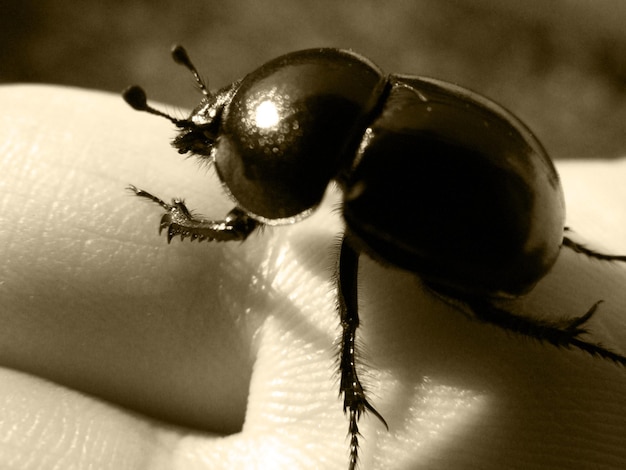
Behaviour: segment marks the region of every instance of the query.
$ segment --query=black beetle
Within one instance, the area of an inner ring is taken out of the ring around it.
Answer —
[[[404,75],[387,75],[367,59],[349,51],[328,48],[299,51],[272,60],[244,78],[211,94],[182,47],[172,49],[173,59],[191,70],[204,97],[187,119],[176,119],[147,105],[145,92],[137,86],[126,89],[123,97],[133,108],[165,117],[181,129],[172,144],[181,154],[190,153],[213,162],[226,191],[237,205],[223,220],[209,221],[195,218],[180,199],[169,203],[131,185],[134,194],[152,200],[166,209],[159,228],[167,231],[168,242],[176,235],[199,240],[244,240],[259,226],[295,223],[315,210],[331,180],[343,190],[342,213],[346,228],[341,247],[338,272],[338,303],[342,330],[340,357],[340,393],[344,396],[343,410],[349,414],[350,469],[356,468],[358,445],[358,419],[367,409],[387,424],[366,398],[355,367],[355,338],[358,325],[357,292],[358,259],[363,252],[380,262],[415,272],[434,293],[470,308],[477,319],[559,346],[574,347],[626,366],[626,357],[581,339],[586,321],[596,312],[597,303],[584,314],[570,320],[551,323],[516,315],[497,306],[497,301],[526,294],[551,269],[563,246],[599,259],[626,261],[626,257],[600,254],[578,244],[566,236],[564,202],[558,174],[543,147],[523,123],[499,105],[459,86],[429,78]]]

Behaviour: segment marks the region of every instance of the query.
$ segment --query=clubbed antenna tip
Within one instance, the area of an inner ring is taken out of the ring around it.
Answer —
[[[186,120],[177,119],[148,105],[145,91],[141,87],[134,85],[136,86],[131,86],[124,90],[122,94],[124,100],[135,110],[147,112],[154,115],[164,117],[174,124],[179,127],[184,127],[190,123]]]
[[[134,109],[140,111],[148,111],[147,98],[145,91],[141,87],[137,86],[131,86],[122,92],[123,99]]]
[[[186,50],[183,46],[179,45],[174,45],[171,52],[173,58],[176,63],[183,65],[189,69],[193,69],[193,65],[190,59]]]
[[[207,85],[204,81],[200,76],[196,68],[189,57],[188,53],[184,47],[179,45],[174,45],[171,52],[174,61],[178,64],[182,65],[188,69],[192,74],[197,84],[202,92],[206,96],[210,96],[210,93],[208,89]]]

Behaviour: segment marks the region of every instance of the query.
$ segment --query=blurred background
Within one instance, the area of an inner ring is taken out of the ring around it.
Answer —
[[[0,82],[45,82],[118,92],[130,84],[141,84],[148,91],[148,98],[191,109],[200,100],[189,75],[170,60],[169,49],[174,42],[185,45],[200,71],[213,89],[234,81],[277,55],[303,48],[330,46],[353,49],[378,63],[385,71],[436,77],[466,86],[499,102],[521,117],[535,132],[554,158],[609,157],[626,156],[626,0],[465,0],[359,1],[319,0],[315,2],[195,0],[175,1],[157,0],[2,0],[0,19]]]

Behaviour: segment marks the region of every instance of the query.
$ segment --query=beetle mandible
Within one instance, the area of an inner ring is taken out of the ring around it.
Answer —
[[[626,256],[599,254],[571,240],[564,225],[565,209],[559,176],[542,145],[519,119],[497,104],[466,89],[439,80],[415,76],[385,74],[369,60],[350,51],[328,48],[299,51],[276,58],[238,81],[211,93],[181,45],[172,49],[173,59],[191,71],[203,95],[203,99],[186,119],[177,119],[147,105],[145,91],[136,85],[125,90],[124,98],[133,108],[167,118],[180,129],[172,144],[178,151],[214,162],[219,178],[237,206],[221,220],[196,219],[181,200],[175,199],[170,204],[132,185],[133,193],[159,204],[165,209],[160,225],[170,242],[173,237],[220,241],[243,240],[261,226],[295,223],[314,211],[330,182],[336,182],[343,192],[342,213],[345,224],[338,265],[338,302],[342,333],[340,341],[340,391],[349,421],[350,469],[355,469],[358,457],[358,419],[367,410],[388,424],[369,402],[356,372],[355,341],[359,320],[357,304],[358,261],[362,252],[378,261],[413,272],[437,295],[465,304],[479,320],[562,347],[576,348],[626,366],[626,357],[581,339],[586,321],[596,312],[597,302],[584,314],[566,322],[552,323],[523,317],[498,307],[497,300],[525,295],[551,269],[563,246],[597,259],[626,261]]]

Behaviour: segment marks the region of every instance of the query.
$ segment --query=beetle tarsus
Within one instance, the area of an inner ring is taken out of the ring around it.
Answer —
[[[626,262],[626,256],[622,255],[613,255],[602,253],[596,252],[596,251],[586,247],[585,245],[575,242],[568,237],[564,237],[563,240],[562,245],[569,248],[578,253],[580,253],[592,258],[605,261],[619,261]]]
[[[202,241],[244,241],[260,224],[249,216],[241,209],[236,207],[222,220],[206,220],[196,217],[186,206],[182,199],[173,199],[171,205],[148,192],[131,185],[127,188],[138,196],[148,199],[164,208],[166,212],[161,219],[159,227],[159,233],[165,232],[169,243],[176,236],[180,236],[181,240],[188,239]]]
[[[495,325],[509,331],[533,338],[542,342],[546,342],[558,347],[575,348],[594,356],[598,356],[626,367],[626,357],[610,350],[599,344],[589,343],[579,338],[588,331],[583,327],[595,313],[601,301],[596,302],[584,315],[575,318],[552,322],[529,318],[514,314],[498,307],[489,301],[481,299],[468,302],[468,305],[479,320]]]
[[[367,400],[365,391],[358,377],[356,366],[356,331],[359,325],[357,294],[357,285],[359,252],[353,249],[344,236],[341,248],[337,277],[338,285],[338,307],[342,329],[340,344],[339,370],[340,374],[340,393],[344,396],[343,411],[349,415],[350,461],[349,470],[355,469],[358,461],[359,435],[358,422],[362,414],[368,411],[378,418],[388,430],[388,425],[383,417]]]

